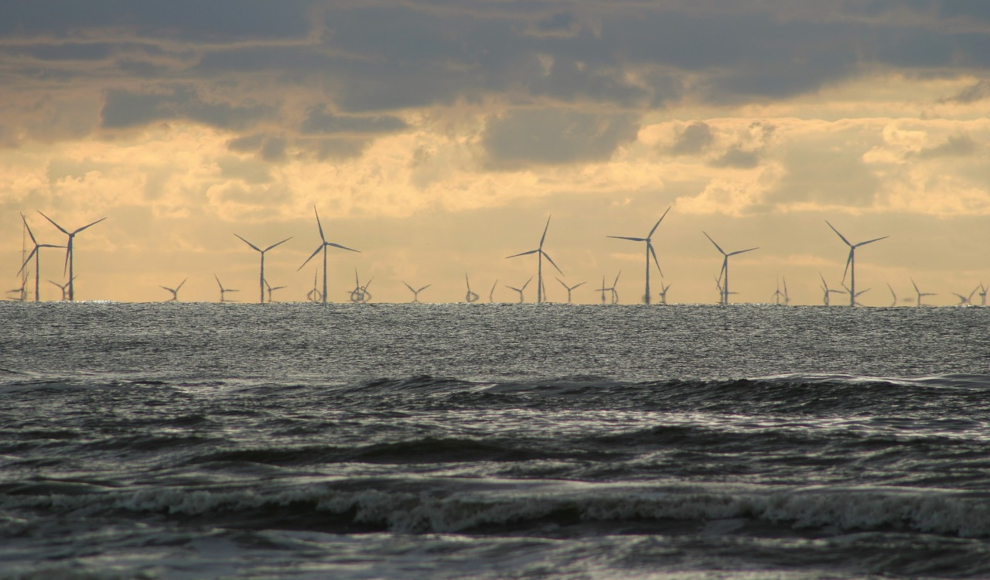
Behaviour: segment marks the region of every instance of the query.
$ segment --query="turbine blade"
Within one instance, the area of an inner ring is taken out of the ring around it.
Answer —
[[[627,237],[623,236],[605,236],[608,238],[627,240],[641,242],[645,241],[649,241],[648,238]]]
[[[339,244],[334,243],[326,242],[326,245],[329,246],[335,247],[341,249],[350,251],[358,253],[362,253],[358,250],[343,246]]]
[[[221,291],[222,292],[224,292],[224,289],[221,282],[216,274],[214,274],[216,280]]]
[[[882,237],[873,239],[856,244],[854,247],[858,247],[888,238],[890,236],[884,236]]]
[[[323,229],[320,220],[316,206],[314,204],[314,213],[316,217],[318,224],[319,233],[322,241],[325,243],[326,241]]]
[[[918,287],[913,279],[914,278],[909,278],[911,281],[914,288],[916,292],[920,294],[920,289],[919,291]]]
[[[430,287],[433,284],[429,284],[422,287],[418,290],[415,292],[421,292],[426,289]]]
[[[322,250],[323,250],[325,246],[321,244],[321,246],[317,248],[297,270],[297,272],[303,268],[306,264]]]
[[[728,254],[726,255],[728,256],[732,256],[752,251],[759,249],[759,247],[753,247],[755,248],[751,248],[743,250],[735,251]]]
[[[44,217],[50,222],[58,229],[67,235],[71,235],[70,233],[59,225],[53,220],[39,210],[38,213],[42,215]]]
[[[72,233],[73,235],[79,233],[84,230],[103,221],[107,219],[107,217],[105,217],[98,220],[80,228],[79,228],[73,232]]]
[[[522,290],[525,290],[528,285],[532,280],[532,276],[522,287]]]
[[[705,232],[703,230],[703,234],[713,243],[718,250],[718,251],[724,255],[726,255],[725,251]]]
[[[573,290],[587,283],[584,281],[582,282],[577,284],[569,289],[569,290]]]
[[[649,240],[658,227],[672,207],[673,206],[669,206],[662,215],[660,219],[656,223],[650,231],[649,235],[647,237]]]
[[[253,249],[259,252],[263,251],[262,250],[253,244],[242,237],[235,233],[234,234],[234,235],[248,245]]]
[[[26,218],[22,212],[21,214],[22,220],[24,224],[25,228],[26,228],[33,243],[37,246],[37,242],[35,237],[30,227],[26,221]]]
[[[540,241],[539,248],[542,249],[545,239],[547,232],[549,226],[550,220],[552,216],[548,216],[548,219],[543,233]]]
[[[847,262],[846,263],[842,280],[845,281],[847,275],[852,263],[854,255],[854,247],[851,247],[850,252],[847,258]]]
[[[188,279],[189,278],[185,279],[184,279],[176,289],[176,292],[181,289],[181,288],[185,283]]]
[[[558,272],[564,275],[563,273],[546,252],[540,250],[540,253],[556,268]]]
[[[70,235],[66,248],[67,250],[64,264],[63,275],[67,274],[69,261],[71,255],[72,249],[72,242],[73,238]]]
[[[620,270],[617,275],[613,283],[612,291],[613,290],[614,292],[614,287],[616,286],[620,276],[621,276],[621,270]]]
[[[23,272],[25,268],[34,256],[39,250],[39,246],[35,246],[35,247],[27,257],[19,270],[18,269],[17,275],[19,275]]]
[[[653,258],[655,264],[661,276],[663,276],[662,270],[659,263],[654,247],[652,245],[651,241],[647,240],[647,247],[650,254]]]
[[[290,240],[293,237],[289,237],[268,247],[264,250],[266,252]]]
[[[506,257],[506,259],[522,256],[527,255],[534,254],[540,252],[540,248],[533,250],[524,252]]]
[[[403,281],[403,283],[411,292],[416,293],[416,290],[415,290],[407,283]]]
[[[854,246],[833,226],[827,221],[829,220],[825,220],[826,222],[829,226],[842,240],[845,243],[851,247]]]
[[[558,278],[555,277],[556,280],[566,289],[570,290],[570,288],[562,281]]]

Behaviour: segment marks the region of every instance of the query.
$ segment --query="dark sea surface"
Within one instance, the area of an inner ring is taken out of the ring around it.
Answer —
[[[413,305],[0,303],[0,578],[388,578],[703,579],[990,578],[990,309],[730,306]]]

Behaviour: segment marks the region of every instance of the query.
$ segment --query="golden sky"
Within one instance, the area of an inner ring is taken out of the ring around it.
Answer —
[[[576,302],[597,303],[596,287],[622,273],[617,289],[624,304],[642,300],[644,245],[605,236],[644,237],[667,208],[672,208],[653,238],[671,303],[713,303],[722,259],[703,231],[728,251],[760,247],[730,260],[733,302],[768,302],[784,278],[793,304],[821,304],[820,273],[834,289],[840,286],[848,250],[825,220],[854,242],[890,235],[857,251],[857,285],[865,305],[889,306],[892,286],[902,306],[913,302],[912,279],[931,296],[925,303],[948,305],[990,279],[990,3],[936,0],[799,3],[788,0],[548,1],[397,0],[150,2],[5,1],[0,7],[0,258],[8,289],[20,286],[23,212],[40,243],[65,244],[65,238],[38,211],[71,230],[106,216],[75,239],[77,300],[158,301],[171,297],[164,289],[188,279],[179,296],[184,301],[218,301],[215,274],[244,301],[258,301],[258,255],[233,234],[262,247],[293,237],[266,257],[266,274],[280,301],[306,300],[320,259],[298,268],[320,244],[313,207],[318,208],[328,240],[362,251],[330,251],[330,300],[346,301],[357,269],[378,301],[409,301],[412,287],[433,284],[419,296],[422,302],[463,301],[465,272],[484,301],[497,278],[495,300],[518,299],[505,285],[519,286],[536,273],[536,257],[504,258],[537,247],[548,216],[552,216],[544,248],[565,275],[544,267],[549,300],[567,300],[561,283],[588,282],[573,293]],[[64,251],[42,249],[42,300],[59,299]],[[650,277],[656,298],[661,278],[655,268]]]

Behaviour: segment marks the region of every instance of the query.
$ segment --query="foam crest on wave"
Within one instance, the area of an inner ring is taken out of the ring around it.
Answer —
[[[250,488],[228,489],[199,489],[171,488],[77,494],[9,495],[0,498],[0,507],[6,510],[33,509],[92,515],[107,511],[161,514],[179,518],[192,517],[235,525],[241,519],[268,525],[304,525],[308,527],[359,526],[365,529],[409,533],[482,533],[490,527],[522,531],[545,524],[568,525],[607,523],[661,524],[672,521],[697,524],[699,529],[712,520],[742,519],[761,524],[830,533],[887,530],[965,537],[990,537],[990,502],[984,497],[954,493],[892,488],[848,489],[833,488],[721,489],[716,487],[646,486],[536,482],[467,483],[458,489],[423,487],[421,482],[394,482],[374,481],[335,489],[331,484],[316,484],[263,492]]]

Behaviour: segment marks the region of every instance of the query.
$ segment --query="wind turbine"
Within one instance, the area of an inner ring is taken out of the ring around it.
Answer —
[[[538,285],[537,287],[538,295],[537,304],[542,303],[545,290],[542,275],[542,259],[545,257],[562,276],[564,274],[543,249],[545,239],[549,225],[550,218],[549,216],[542,236],[538,248],[536,249],[509,256],[506,259],[533,254],[538,254]]]
[[[51,280],[47,280],[52,284],[58,287],[62,292],[62,296],[61,300],[65,302],[68,298],[68,293],[71,286],[71,281],[67,282],[64,284],[59,284]]]
[[[227,292],[237,292],[240,290],[234,289],[228,289],[223,286],[219,279],[215,273],[215,278],[219,287],[220,291],[220,303],[229,302],[234,302],[236,301],[224,299]]]
[[[600,289],[601,304],[604,305],[606,302],[606,292],[610,289],[605,286],[605,278],[603,275],[602,281],[602,285]]]
[[[611,292],[611,304],[619,304],[619,295],[616,288],[618,280],[621,275],[621,269],[615,279],[612,287],[608,288]]]
[[[921,292],[918,287],[916,283],[914,282],[912,277],[911,281],[913,285],[917,295],[917,299],[916,306],[922,306],[922,298],[925,296],[934,296],[938,294],[934,293],[929,293]]]
[[[775,305],[780,305],[780,301],[781,297],[784,297],[784,293],[780,292],[780,283],[778,279],[776,289],[773,295],[775,303]]]
[[[519,294],[519,302],[520,304],[524,302],[524,292],[529,283],[533,280],[531,278],[520,288],[509,286],[505,286],[508,288],[515,291]]]
[[[35,303],[40,302],[40,248],[64,248],[65,246],[54,245],[50,244],[39,244],[36,239],[31,229],[27,223],[24,214],[21,213],[22,220],[27,231],[34,246],[30,253],[24,261],[18,274],[24,272],[25,268],[33,256],[35,259]]]
[[[39,211],[39,213],[55,226],[58,229],[68,236],[66,257],[66,264],[64,268],[64,273],[67,268],[69,278],[68,285],[68,301],[74,301],[74,254],[73,250],[74,246],[74,237],[82,231],[107,219],[106,217],[70,232],[63,228],[53,220],[46,215]]]
[[[188,279],[184,279],[175,289],[169,287],[161,286],[160,287],[172,293],[172,297],[169,301],[178,301],[178,293],[181,288],[185,283]]]
[[[280,286],[272,287],[265,279],[264,283],[268,294],[268,302],[271,303],[273,302],[272,296],[274,291],[286,288],[286,286]]]
[[[663,276],[652,241],[652,236],[660,224],[671,208],[671,205],[663,214],[653,227],[645,238],[617,236],[606,236],[609,238],[626,240],[646,243],[645,291],[644,298],[645,304],[650,305],[650,266],[651,256],[661,276]]]
[[[979,288],[980,288],[980,291],[978,294],[981,298],[981,306],[986,306],[986,302],[988,290],[981,281]]]
[[[22,302],[26,301],[27,295],[27,277],[25,276],[21,278],[21,283],[20,287],[8,290],[7,293],[17,293],[18,297],[10,300]]]
[[[896,307],[897,303],[897,296],[891,285],[888,282],[887,285],[892,296],[892,302],[890,306],[891,307]]]
[[[469,279],[467,274],[465,272],[465,279],[467,287],[467,291],[465,300],[469,303],[473,303],[479,300],[479,295],[471,290]]]
[[[706,232],[703,232],[723,256],[723,262],[721,271],[719,277],[719,284],[722,294],[721,304],[728,305],[728,296],[731,294],[729,288],[728,261],[729,257],[759,249],[758,247],[726,253]]]
[[[855,299],[859,294],[856,293],[855,277],[855,251],[858,247],[888,238],[890,236],[885,236],[854,244],[850,243],[832,224],[825,220],[829,226],[842,240],[850,248],[843,277],[843,283],[845,282],[846,276],[851,270],[851,281],[849,289],[850,299],[850,306],[855,306]]]
[[[320,292],[317,287],[317,278],[318,272],[314,270],[314,284],[312,289],[307,294],[307,298],[310,302],[319,303],[321,300],[322,296]]]
[[[362,286],[359,280],[357,269],[355,269],[355,279],[356,285],[355,289],[350,292],[350,299],[352,303],[366,303],[370,300],[372,296],[368,288],[373,279],[369,280],[366,284]]]
[[[494,302],[493,301],[493,295],[497,285],[498,281],[498,279],[496,279],[490,291],[489,298],[490,303]]]
[[[317,221],[321,240],[321,244],[301,266],[296,270],[299,271],[303,267],[314,257],[321,251],[323,252],[323,282],[322,301],[323,305],[327,303],[327,247],[334,247],[353,252],[360,253],[360,251],[340,245],[336,243],[328,242],[325,237],[316,207],[314,205],[314,211]]]
[[[845,291],[853,297],[852,300],[851,306],[861,306],[863,305],[857,301],[858,297],[864,294],[870,290],[870,288],[863,290],[853,294],[851,289],[843,284]]]
[[[264,273],[265,253],[293,238],[287,238],[268,247],[263,250],[253,244],[237,234],[233,234],[240,239],[261,255],[260,260],[260,275],[259,284],[260,294],[259,303],[264,303],[265,289],[265,277]]]
[[[572,303],[572,297],[571,292],[575,289],[586,283],[587,282],[582,282],[577,284],[573,286],[569,286],[558,278],[556,278],[559,283],[567,290],[568,296],[568,304]]]
[[[419,303],[418,294],[422,291],[430,287],[433,284],[429,284],[418,289],[415,289],[407,283],[403,281],[403,282],[410,291],[413,292],[414,297],[412,303]]]
[[[961,306],[971,304],[971,300],[973,295],[981,288],[977,287],[967,296],[953,292],[953,294],[959,298],[959,302],[956,306]]]
[[[660,299],[662,305],[667,305],[667,292],[670,288],[671,284],[664,284],[661,279],[661,284],[662,290],[659,294]]]

